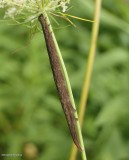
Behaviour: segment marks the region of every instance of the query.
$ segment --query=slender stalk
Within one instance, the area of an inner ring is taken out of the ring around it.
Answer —
[[[97,44],[97,40],[99,28],[100,17],[101,5],[102,1],[100,0],[96,0],[95,8],[94,21],[92,31],[91,44],[89,52],[88,65],[87,63],[85,75],[84,84],[82,88],[82,91],[80,101],[79,110],[80,108],[79,113],[79,119],[81,128],[82,128],[85,112],[87,104],[88,95],[89,91],[90,83],[92,73],[93,65],[95,57],[96,46]],[[70,159],[68,160],[76,160],[77,154],[77,150],[75,146],[73,144],[72,146],[72,151],[71,149]]]
[[[76,108],[72,92],[71,87],[68,76],[65,66],[60,50],[54,34],[53,30],[48,17],[46,13],[44,13],[44,15],[46,19],[47,24],[49,24],[49,28],[54,42],[56,49],[60,62],[64,76],[66,83],[67,88],[69,93],[70,99],[71,102],[73,107],[75,110],[74,114],[75,118],[79,119],[78,118],[78,114],[77,116]],[[84,145],[82,136],[81,131],[80,125],[78,119],[76,122],[76,126],[77,130],[80,143],[82,151],[81,152],[82,158],[83,160],[87,160],[86,157],[86,155]]]

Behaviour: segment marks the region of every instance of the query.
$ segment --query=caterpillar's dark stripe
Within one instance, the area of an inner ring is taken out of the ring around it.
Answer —
[[[39,20],[41,24],[45,39],[50,62],[53,74],[54,79],[57,89],[61,103],[62,107],[66,117],[67,121],[71,134],[72,137],[74,142],[80,151],[81,149],[80,145],[77,132],[76,129],[76,123],[75,125],[76,120],[74,116],[74,109],[71,103],[68,91],[66,85],[66,84],[62,71],[59,59],[57,53],[56,47],[54,42],[53,39],[51,32],[49,28],[49,24],[47,24],[46,18],[45,16],[41,14],[39,17]]]

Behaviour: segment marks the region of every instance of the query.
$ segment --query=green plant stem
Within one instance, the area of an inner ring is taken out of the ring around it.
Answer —
[[[71,87],[69,79],[67,72],[62,56],[57,42],[55,36],[50,22],[48,17],[46,13],[44,13],[44,15],[46,18],[47,23],[49,24],[49,28],[51,32],[56,48],[58,54],[58,58],[59,57],[62,69],[66,82],[66,83],[70,97],[71,102],[74,109],[76,110],[76,106],[74,100]],[[81,152],[82,158],[83,160],[87,160],[84,146],[82,135],[79,121],[76,121],[77,130],[79,138],[79,139],[81,146],[81,148],[84,150]],[[78,118],[77,112],[73,113],[75,114],[75,118],[79,119]]]
[[[89,53],[88,64],[87,63],[86,69],[84,83],[82,90],[80,101],[79,110],[79,118],[81,129],[82,127],[84,118],[88,96],[90,84],[91,77],[92,73],[93,65],[95,57],[95,53],[96,49],[97,40],[99,28],[100,17],[101,5],[101,0],[96,0],[95,8],[94,21],[92,31],[91,44]],[[71,154],[70,156],[70,160],[76,160],[77,154],[77,150],[73,144],[72,146]]]

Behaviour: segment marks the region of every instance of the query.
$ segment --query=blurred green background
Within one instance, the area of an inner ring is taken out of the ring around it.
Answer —
[[[50,67],[42,33],[36,33],[32,39],[29,38],[29,29],[22,26],[13,26],[6,23],[0,23],[0,154],[5,153],[23,153],[22,158],[18,157],[12,157],[12,159],[41,160],[68,160],[72,141],[56,91]],[[99,36],[95,61],[88,101],[87,111],[85,115],[83,130],[84,141],[87,153],[88,160],[129,160],[129,10],[129,1],[125,0],[103,1]],[[62,25],[58,26],[53,22],[54,30],[67,68],[75,99],[77,107],[78,106],[83,82],[90,44],[92,24],[88,22],[84,22],[74,19],[73,21],[77,26],[77,28],[71,27],[66,27],[69,23],[59,18],[56,20]],[[72,8],[69,12],[73,15],[85,18],[93,19],[95,1],[71,0],[71,4]],[[9,159],[9,157],[0,157],[0,160],[4,160]],[[81,160],[80,155],[78,155],[78,160]],[[4,15],[1,12],[1,17]]]

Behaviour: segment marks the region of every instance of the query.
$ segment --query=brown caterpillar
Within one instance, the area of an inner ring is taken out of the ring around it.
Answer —
[[[45,40],[48,53],[51,66],[51,67],[53,74],[54,79],[58,93],[63,110],[64,111],[68,126],[71,133],[72,138],[74,142],[78,149],[82,151],[79,141],[78,136],[76,129],[76,120],[74,116],[74,109],[71,103],[69,95],[64,76],[62,72],[62,71],[59,59],[57,53],[56,47],[50,30],[49,25],[46,20],[46,18],[42,13],[39,17],[39,21],[42,27],[42,28],[44,35]]]

